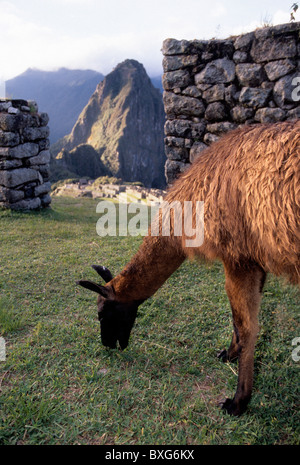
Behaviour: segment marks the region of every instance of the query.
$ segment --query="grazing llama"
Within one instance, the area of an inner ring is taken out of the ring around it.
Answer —
[[[238,380],[237,389],[233,399],[226,399],[222,406],[231,415],[240,415],[245,411],[251,396],[253,381],[254,349],[258,331],[258,315],[263,288],[267,272],[287,276],[292,283],[300,285],[300,120],[264,125],[245,126],[227,134],[204,151],[195,161],[175,182],[168,192],[165,199],[168,203],[189,201],[194,204],[200,200],[204,201],[204,242],[195,248],[186,245],[187,237],[183,231],[181,236],[174,234],[174,214],[171,220],[170,235],[151,235],[151,230],[144,239],[139,249],[121,273],[114,277],[106,267],[92,266],[106,283],[105,287],[92,281],[80,280],[77,284],[98,293],[98,312],[101,325],[101,338],[105,346],[115,348],[118,340],[121,349],[126,348],[139,305],[155,293],[186,258],[198,257],[213,260],[217,259],[223,262],[225,274],[225,286],[232,310],[234,330],[230,347],[219,354],[219,358],[225,362],[238,358]],[[195,209],[193,209],[193,220],[195,225]]]

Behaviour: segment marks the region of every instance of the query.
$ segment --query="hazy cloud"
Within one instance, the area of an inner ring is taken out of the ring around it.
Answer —
[[[235,0],[221,0],[208,2],[204,0],[178,0],[95,0],[0,0],[0,79],[13,77],[31,67],[49,70],[64,66],[71,68],[91,68],[106,74],[121,61],[127,58],[133,58],[143,63],[150,75],[162,73],[162,58],[161,48],[164,39],[171,37],[179,39],[208,39],[215,37],[225,38],[232,34],[250,31],[262,25],[263,19],[268,14],[273,24],[289,21],[289,7],[285,13],[281,8],[282,0],[242,2]],[[269,6],[271,13],[265,11],[265,3]]]
[[[217,2],[211,9],[211,13],[212,17],[218,18],[222,17],[227,14],[227,9],[222,2]]]

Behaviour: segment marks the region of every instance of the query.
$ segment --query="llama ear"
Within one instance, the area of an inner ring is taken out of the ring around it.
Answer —
[[[80,280],[75,283],[83,287],[99,294],[107,298],[109,295],[109,291],[107,288],[96,283],[88,280]]]
[[[103,278],[106,283],[113,279],[113,277],[111,273],[108,268],[104,267],[105,266],[92,265],[92,268]]]

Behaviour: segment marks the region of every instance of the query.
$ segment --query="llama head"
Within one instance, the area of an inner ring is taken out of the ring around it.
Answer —
[[[107,285],[103,286],[92,281],[86,280],[81,280],[76,283],[98,294],[97,304],[98,310],[98,318],[100,322],[101,334],[101,340],[104,345],[111,348],[116,348],[117,342],[118,340],[121,349],[123,350],[127,347],[131,331],[137,314],[138,306],[141,302],[121,302],[116,299],[113,287],[108,284],[113,278],[111,272],[105,267],[96,265],[92,265],[93,269],[103,278]]]

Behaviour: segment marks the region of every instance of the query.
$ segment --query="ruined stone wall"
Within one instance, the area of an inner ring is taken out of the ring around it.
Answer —
[[[49,180],[49,170],[50,162],[48,117],[47,113],[38,113],[37,103],[23,100],[14,100],[0,99],[0,207],[29,210],[49,206],[51,199],[49,194],[51,187]]]
[[[194,41],[166,39],[163,44],[163,69],[164,105],[166,114],[165,133],[165,149],[167,157],[165,168],[167,180],[169,184],[189,165],[200,152],[224,133],[244,124],[282,121],[288,119],[300,118],[300,22],[259,29],[253,32],[223,40]]]

